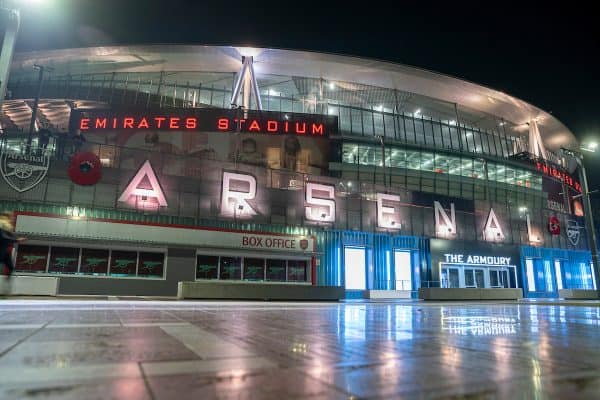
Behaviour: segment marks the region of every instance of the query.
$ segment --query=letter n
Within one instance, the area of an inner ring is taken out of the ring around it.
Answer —
[[[439,201],[434,201],[435,224],[436,234],[440,236],[445,237],[451,235],[456,235],[456,229],[455,208],[454,203],[450,203],[450,217],[446,212]]]

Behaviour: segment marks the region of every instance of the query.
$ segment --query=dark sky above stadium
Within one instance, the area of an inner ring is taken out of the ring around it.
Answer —
[[[388,6],[383,2],[362,1],[362,7],[355,6],[356,1],[334,2],[285,1],[273,2],[249,1],[117,0],[22,0],[36,5],[31,9],[22,8],[23,20],[17,50],[45,49],[106,44],[172,43],[233,44],[315,50],[371,57],[417,66],[462,78],[500,90],[528,101],[550,112],[562,121],[581,139],[596,137],[600,142],[600,83],[599,70],[600,30],[595,11],[569,2],[557,8],[549,2],[536,6],[519,3],[495,2],[461,3],[457,1],[433,2],[409,2],[397,1]]]

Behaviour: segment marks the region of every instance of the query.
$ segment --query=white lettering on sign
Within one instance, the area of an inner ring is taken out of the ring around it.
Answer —
[[[250,236],[242,236],[242,247],[264,248],[271,249],[296,249],[297,243],[297,239],[279,238],[264,237]]]
[[[307,183],[306,188],[306,201],[308,205],[305,208],[305,216],[307,220],[323,222],[335,222],[335,215],[334,186],[314,183]],[[315,193],[319,191],[325,193],[325,197],[320,197]]]
[[[505,237],[500,224],[492,207],[490,210],[484,229],[484,240],[489,241],[503,241]]]
[[[148,198],[154,198],[157,202],[158,206],[167,207],[168,205],[164,194],[152,167],[149,161],[147,159],[120,196],[118,200],[120,202],[128,202],[132,196],[137,196],[141,202],[146,202]],[[150,184],[150,188],[141,188],[139,187],[145,177]]]
[[[256,195],[257,185],[256,178],[251,175],[228,172],[223,171],[221,206],[220,215],[223,216],[238,218],[248,218],[256,215],[256,212],[247,201],[254,199]],[[235,190],[231,188],[233,182],[249,185],[247,191],[241,190]]]
[[[382,228],[397,229],[401,229],[401,224],[396,220],[397,218],[395,214],[395,208],[388,205],[384,205],[384,201],[389,202],[400,202],[400,196],[396,195],[389,194],[377,193],[377,223],[378,227]]]
[[[446,237],[456,235],[456,227],[455,208],[454,203],[450,203],[450,217],[446,212],[439,201],[434,201],[435,224],[437,236]]]
[[[469,255],[466,256],[462,254],[456,254],[448,253],[443,255],[446,263],[465,264],[490,265],[511,265],[511,257],[493,256]]]

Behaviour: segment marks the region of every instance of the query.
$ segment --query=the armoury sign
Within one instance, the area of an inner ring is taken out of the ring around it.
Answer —
[[[43,180],[46,176],[49,168],[50,160],[49,156],[41,149],[31,147],[30,151],[15,151],[5,147],[0,154],[0,173],[9,186],[19,192],[23,192],[33,188]]]

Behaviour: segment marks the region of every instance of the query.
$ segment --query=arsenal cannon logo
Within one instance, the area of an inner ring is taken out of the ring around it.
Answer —
[[[41,149],[33,149],[29,153],[4,149],[0,155],[0,172],[5,181],[14,189],[19,192],[24,192],[34,187],[44,179],[48,171],[50,159]]]

